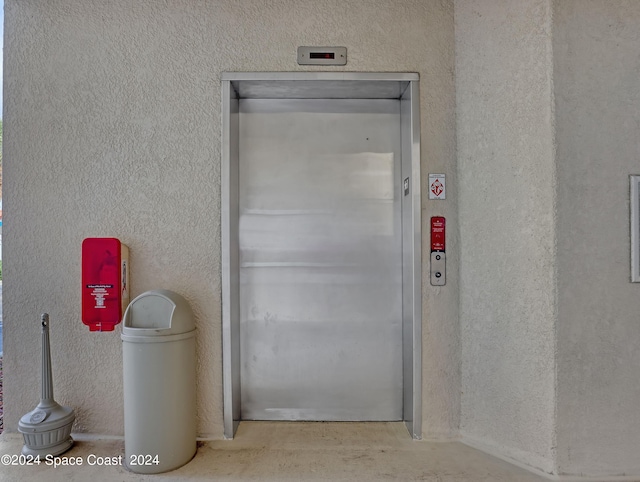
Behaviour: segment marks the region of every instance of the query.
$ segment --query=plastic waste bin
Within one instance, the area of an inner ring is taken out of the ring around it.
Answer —
[[[189,462],[196,453],[196,387],[195,328],[193,313],[188,303],[182,296],[167,290],[154,290],[142,294],[133,300],[125,311],[121,337],[123,343],[125,460],[124,465],[130,470],[137,473],[159,473],[175,469]]]

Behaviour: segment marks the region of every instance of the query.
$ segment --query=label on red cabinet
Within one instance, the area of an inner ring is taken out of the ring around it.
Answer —
[[[445,217],[431,217],[431,252],[445,252]]]
[[[95,304],[94,309],[106,309],[105,301],[105,297],[109,296],[109,290],[113,289],[114,286],[111,284],[101,284],[99,285],[93,284],[91,285],[87,285],[87,288],[92,289],[91,293],[95,300]]]

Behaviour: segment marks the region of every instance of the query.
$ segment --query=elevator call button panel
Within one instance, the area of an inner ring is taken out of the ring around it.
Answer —
[[[433,286],[442,286],[446,284],[446,254],[445,227],[446,221],[444,217],[437,216],[431,218],[431,227],[430,231],[431,235],[430,279]]]

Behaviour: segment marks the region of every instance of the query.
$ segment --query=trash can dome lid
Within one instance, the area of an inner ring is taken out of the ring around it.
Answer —
[[[122,331],[124,335],[143,336],[162,336],[186,333],[195,330],[195,323],[192,309],[184,297],[172,291],[166,290],[152,290],[137,296],[129,305],[124,313]]]

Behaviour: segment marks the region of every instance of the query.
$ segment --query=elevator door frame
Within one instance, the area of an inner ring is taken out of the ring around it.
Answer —
[[[239,212],[239,100],[245,98],[268,99],[396,99],[400,103],[401,165],[402,271],[403,419],[413,439],[421,439],[422,405],[422,368],[421,364],[422,328],[422,309],[421,296],[422,278],[421,255],[420,141],[419,76],[415,73],[277,72],[230,72],[222,74],[222,156],[221,189],[222,281],[223,412],[225,438],[233,438],[240,419],[241,373],[240,358]],[[408,193],[405,188],[405,179],[409,180]]]

